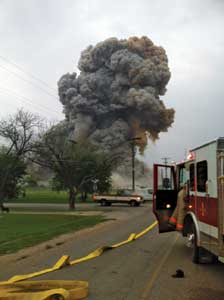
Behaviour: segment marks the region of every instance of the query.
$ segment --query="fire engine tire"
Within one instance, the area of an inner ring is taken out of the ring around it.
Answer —
[[[129,203],[131,207],[137,206],[136,205],[137,202],[135,200],[131,200],[130,203]]]
[[[193,248],[192,259],[193,263],[198,264],[200,263],[201,251],[202,251],[201,247],[198,247],[197,244],[198,238],[195,226],[192,222],[191,230],[192,228],[192,232],[194,235]]]
[[[194,234],[193,247],[192,259],[193,263],[198,264],[214,264],[218,262],[218,260],[217,256],[216,256],[207,250],[201,247],[198,247],[197,244],[197,240],[198,238],[194,224],[192,222],[191,227],[191,233]]]

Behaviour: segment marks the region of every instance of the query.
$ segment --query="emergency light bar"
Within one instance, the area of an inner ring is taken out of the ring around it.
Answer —
[[[187,157],[188,160],[194,160],[194,152],[190,151]]]

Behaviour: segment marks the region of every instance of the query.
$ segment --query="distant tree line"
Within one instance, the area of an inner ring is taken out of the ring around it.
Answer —
[[[29,161],[49,169],[53,172],[53,188],[56,190],[66,190],[68,194],[69,209],[74,209],[77,195],[80,192],[84,199],[87,193],[92,193],[97,182],[97,190],[100,192],[107,192],[111,186],[111,177],[112,171],[119,161],[119,155],[111,157],[108,153],[104,153],[102,149],[98,149],[86,141],[82,143],[78,143],[74,140],[69,139],[69,129],[66,121],[57,124],[52,126],[45,126],[44,121],[40,117],[20,109],[16,114],[5,119],[0,120],[0,137],[4,140],[4,144],[0,149],[0,204],[2,208],[6,200],[18,197],[22,193],[21,184],[24,177],[27,173],[27,166]]]

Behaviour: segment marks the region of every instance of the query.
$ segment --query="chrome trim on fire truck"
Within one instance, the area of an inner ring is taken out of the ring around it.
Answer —
[[[200,221],[198,221],[200,229],[200,231],[204,233],[217,239],[218,239],[218,228],[214,226],[210,225]]]
[[[224,263],[224,257],[222,256],[218,256],[218,260],[222,263]]]

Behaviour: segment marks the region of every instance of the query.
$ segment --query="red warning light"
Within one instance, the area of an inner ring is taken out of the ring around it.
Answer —
[[[194,153],[193,152],[189,152],[188,156],[187,157],[188,160],[194,160]]]

